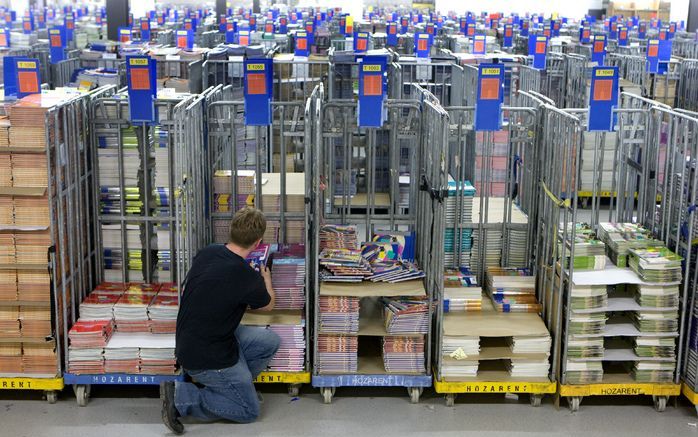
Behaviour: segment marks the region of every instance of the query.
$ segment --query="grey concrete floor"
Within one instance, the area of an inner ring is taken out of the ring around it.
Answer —
[[[531,408],[525,395],[516,400],[499,395],[460,396],[454,408],[445,407],[443,398],[429,390],[425,392],[421,402],[415,405],[409,403],[406,392],[401,389],[338,389],[333,405],[323,405],[317,391],[306,386],[298,399],[291,399],[281,387],[265,386],[262,418],[257,423],[246,425],[227,423],[186,423],[186,436],[244,435],[249,436],[416,436],[437,435],[470,436],[520,436],[524,435],[567,436],[698,436],[698,418],[693,407],[681,399],[676,407],[672,403],[663,414],[655,412],[649,397],[623,398],[584,398],[579,412],[571,414],[564,403],[558,411],[549,397],[540,408]],[[160,420],[160,405],[156,388],[110,387],[93,387],[93,396],[88,407],[78,408],[70,388],[66,388],[57,404],[51,405],[41,400],[40,394],[27,392],[0,392],[0,436],[25,437],[47,436],[56,437],[79,437],[83,436],[120,437],[161,436],[169,435]]]

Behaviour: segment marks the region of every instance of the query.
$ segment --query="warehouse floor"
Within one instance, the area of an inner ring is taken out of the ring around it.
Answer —
[[[406,391],[399,389],[339,389],[332,405],[323,405],[318,391],[306,386],[298,399],[292,399],[279,387],[265,386],[262,418],[257,423],[246,425],[224,423],[204,424],[188,422],[185,429],[188,436],[254,435],[273,436],[343,436],[350,432],[358,436],[429,435],[477,436],[496,435],[597,436],[603,435],[626,436],[698,436],[698,420],[694,408],[681,399],[677,408],[671,404],[663,414],[653,411],[650,397],[626,398],[584,398],[579,412],[572,415],[566,407],[556,410],[551,397],[539,408],[530,407],[527,395],[516,399],[505,399],[503,395],[460,396],[454,408],[445,407],[443,398],[428,390],[418,405],[409,404]],[[160,420],[160,405],[155,388],[113,387],[93,387],[93,397],[87,407],[78,407],[69,387],[62,393],[57,404],[50,405],[40,399],[40,393],[18,392],[0,392],[0,436],[33,437],[39,436],[66,437],[96,436],[105,437],[135,437],[168,435]]]

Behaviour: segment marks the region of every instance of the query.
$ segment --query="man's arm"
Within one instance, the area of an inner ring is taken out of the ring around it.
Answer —
[[[265,284],[266,289],[271,299],[268,305],[259,309],[261,311],[270,311],[274,309],[275,303],[275,293],[272,284],[271,273],[265,264],[261,270],[261,274]]]

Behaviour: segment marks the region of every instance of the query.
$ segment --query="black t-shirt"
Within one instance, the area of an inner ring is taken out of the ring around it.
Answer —
[[[254,310],[268,305],[271,300],[262,277],[242,258],[228,249],[225,245],[215,244],[202,249],[195,257],[187,278],[180,303],[176,328],[176,355],[181,366],[189,370],[213,370],[234,366],[238,360],[238,343],[234,334],[248,306]]]

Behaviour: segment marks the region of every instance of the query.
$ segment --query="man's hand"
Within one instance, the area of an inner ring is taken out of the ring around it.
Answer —
[[[265,265],[260,268],[260,273],[264,281],[266,289],[269,294],[271,298],[270,303],[266,306],[259,310],[266,311],[270,311],[274,309],[275,301],[275,293],[272,286],[272,281],[271,272],[269,268]]]

